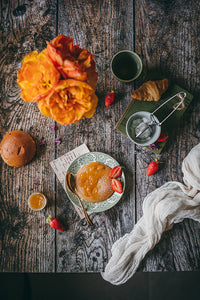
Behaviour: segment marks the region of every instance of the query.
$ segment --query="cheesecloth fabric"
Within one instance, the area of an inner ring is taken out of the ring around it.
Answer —
[[[172,228],[174,224],[182,221],[187,218],[200,222],[200,144],[196,145],[186,157],[182,164],[183,180],[184,184],[175,181],[167,183],[146,196],[143,203],[143,215],[131,232],[125,235],[114,243],[111,250],[112,255],[102,275],[105,280],[115,285],[119,285],[125,283],[136,271],[140,263],[145,256],[159,241],[163,232]]]

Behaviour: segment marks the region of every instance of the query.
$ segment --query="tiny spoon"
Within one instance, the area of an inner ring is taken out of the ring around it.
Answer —
[[[84,206],[81,199],[75,190],[75,182],[74,177],[71,173],[67,173],[66,178],[66,182],[68,187],[70,191],[76,195],[79,200],[80,203],[84,213],[85,217],[87,221],[90,226],[94,226],[94,225],[90,219]]]

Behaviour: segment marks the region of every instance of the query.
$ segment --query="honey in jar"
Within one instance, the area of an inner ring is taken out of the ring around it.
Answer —
[[[47,200],[45,196],[41,193],[34,193],[31,195],[30,196],[28,200],[28,203],[30,208],[35,211],[38,211],[42,209],[46,206]]]

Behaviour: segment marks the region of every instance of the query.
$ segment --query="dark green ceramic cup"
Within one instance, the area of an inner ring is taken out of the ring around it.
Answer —
[[[140,58],[135,52],[127,50],[122,50],[114,55],[111,62],[111,70],[114,76],[119,80],[125,82],[129,82],[134,80],[139,77],[142,71],[142,62]]]

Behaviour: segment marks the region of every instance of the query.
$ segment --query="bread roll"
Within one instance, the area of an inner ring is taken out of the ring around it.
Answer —
[[[2,158],[9,166],[16,167],[20,167],[26,164],[32,160],[35,154],[36,148],[35,142],[29,134],[25,132],[17,130],[8,133],[4,136],[1,142],[0,147],[0,153],[2,157]]]

